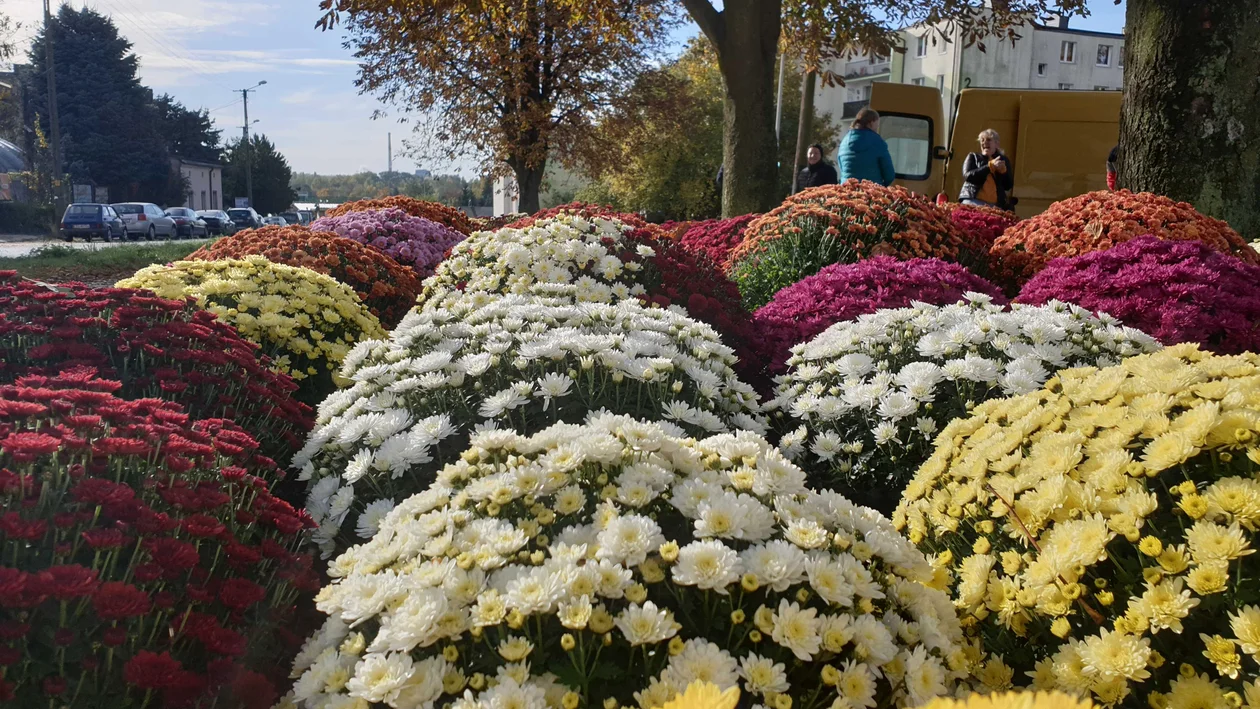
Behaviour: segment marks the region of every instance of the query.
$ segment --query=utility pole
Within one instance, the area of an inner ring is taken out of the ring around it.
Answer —
[[[387,132],[387,150],[388,154],[387,165],[387,172],[391,173],[393,172],[392,165],[392,133]]]
[[[246,168],[247,197],[251,210],[254,206],[252,178],[253,151],[249,136],[248,99],[248,93],[256,90],[258,86],[265,85],[267,80],[262,80],[253,87],[239,90],[242,95],[244,111],[243,140],[243,146],[245,150]]]
[[[61,151],[55,64],[54,33],[51,26],[52,18],[51,13],[50,0],[44,0],[44,18],[45,56],[48,92],[48,107],[50,126],[53,175],[55,181],[59,182],[63,179],[62,166],[62,155]],[[60,198],[61,192],[57,191],[54,200],[55,208],[60,206]]]

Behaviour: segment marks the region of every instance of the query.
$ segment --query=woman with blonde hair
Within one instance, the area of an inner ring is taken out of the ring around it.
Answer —
[[[840,146],[838,154],[839,180],[842,183],[850,179],[867,180],[888,187],[895,181],[896,175],[892,159],[887,144],[878,132],[880,117],[879,113],[868,106],[860,110]]]
[[[1014,184],[1013,171],[1010,161],[1000,148],[1000,138],[996,130],[986,129],[979,134],[980,151],[968,154],[963,165],[964,183],[960,192],[960,202],[966,204],[997,207],[1008,211],[1012,209],[1010,194]]]

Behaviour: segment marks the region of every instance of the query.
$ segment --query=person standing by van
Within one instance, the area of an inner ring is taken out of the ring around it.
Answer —
[[[879,113],[868,107],[861,109],[852,123],[850,131],[845,135],[838,152],[839,182],[842,183],[850,179],[867,180],[885,186],[890,186],[897,177],[887,143],[878,133],[880,118]]]
[[[963,168],[964,181],[959,198],[961,203],[982,206],[991,206],[1010,211],[1012,207],[1009,194],[1014,185],[1013,171],[1010,161],[1000,148],[1000,139],[998,133],[991,129],[987,129],[979,134],[980,151],[967,154]]]
[[[814,144],[809,147],[807,154],[807,164],[800,172],[797,179],[797,185],[799,190],[814,187],[837,184],[837,171],[823,159],[823,147],[819,144]]]

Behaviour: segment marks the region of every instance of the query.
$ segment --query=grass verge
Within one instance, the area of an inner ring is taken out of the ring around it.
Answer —
[[[79,281],[95,286],[109,286],[143,268],[156,263],[166,263],[183,259],[207,242],[198,240],[155,243],[123,244],[118,246],[79,248],[58,244],[42,246],[25,256],[0,259],[0,270],[13,270],[25,277],[48,282],[62,282]]]

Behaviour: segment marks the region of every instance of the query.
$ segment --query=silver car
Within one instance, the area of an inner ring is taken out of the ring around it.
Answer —
[[[111,205],[114,209],[125,222],[127,237],[133,240],[141,238],[152,241],[156,237],[170,239],[176,236],[176,223],[174,219],[164,213],[162,209],[153,203],[119,203]]]

